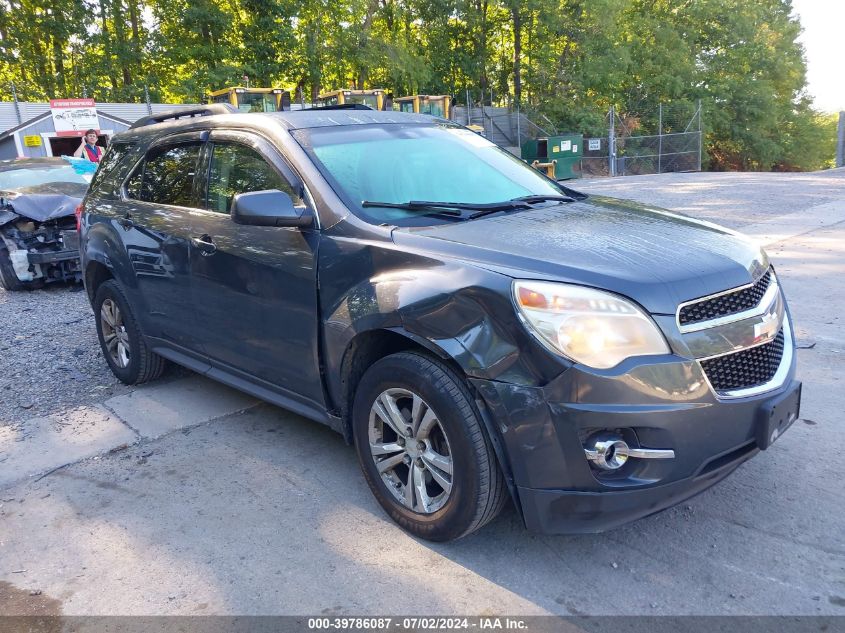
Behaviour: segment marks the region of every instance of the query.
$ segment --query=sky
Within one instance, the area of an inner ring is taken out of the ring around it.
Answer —
[[[807,63],[808,93],[814,97],[815,108],[823,111],[832,112],[845,110],[845,0],[793,0],[793,12],[798,15],[804,31],[798,40],[804,45]]]

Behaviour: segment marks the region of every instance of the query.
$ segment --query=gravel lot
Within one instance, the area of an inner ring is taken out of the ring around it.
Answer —
[[[116,380],[102,357],[97,338],[93,314],[81,284],[50,284],[45,289],[22,292],[7,292],[0,288],[0,323],[4,324],[0,337],[0,426],[11,425],[33,417],[63,411],[69,407],[97,403],[132,389]],[[170,367],[168,376],[183,375],[186,371]]]
[[[11,424],[26,418],[61,410],[70,406],[98,401],[126,389],[114,378],[102,358],[97,341],[93,316],[82,286],[60,284],[29,292],[6,292],[0,288],[0,323],[4,324],[0,339],[0,424]]]

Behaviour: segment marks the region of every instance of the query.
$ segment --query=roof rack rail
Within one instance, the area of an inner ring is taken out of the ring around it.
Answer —
[[[351,103],[347,104],[337,104],[317,107],[315,108],[308,108],[311,110],[374,110],[373,108],[367,105],[358,103]]]
[[[182,118],[190,118],[223,114],[236,113],[239,111],[231,105],[219,103],[186,108],[169,110],[156,114],[146,116],[139,119],[131,125],[129,129],[134,129],[163,122],[170,120],[176,120]]]

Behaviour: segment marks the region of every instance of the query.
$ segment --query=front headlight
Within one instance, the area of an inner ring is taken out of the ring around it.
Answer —
[[[633,303],[617,295],[585,287],[567,284],[516,280],[513,285],[514,300],[519,314],[531,333],[552,351],[579,363],[598,369],[608,369],[633,356],[665,354],[670,352],[668,345],[652,319]]]

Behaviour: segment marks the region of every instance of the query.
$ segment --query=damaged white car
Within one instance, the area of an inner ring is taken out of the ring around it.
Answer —
[[[0,285],[7,290],[20,290],[38,288],[51,281],[80,281],[78,229],[75,213],[87,190],[92,176],[84,167],[74,166],[59,157],[0,161]]]

